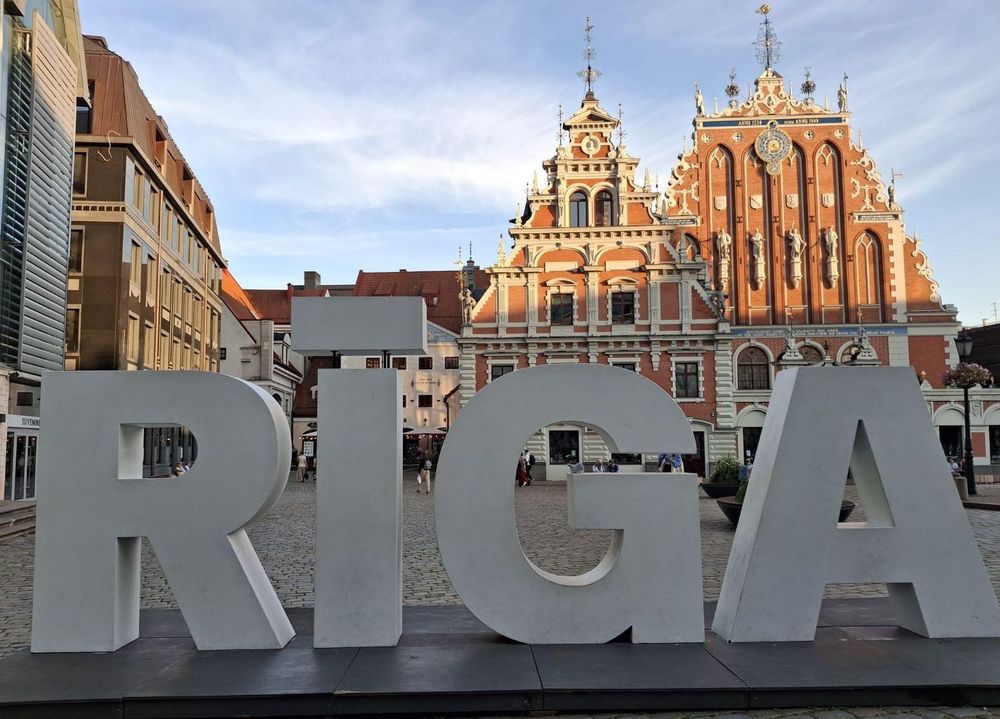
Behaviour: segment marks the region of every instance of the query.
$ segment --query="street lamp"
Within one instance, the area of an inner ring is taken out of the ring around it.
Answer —
[[[969,385],[963,385],[965,430],[964,455],[965,473],[969,495],[976,495],[975,475],[970,422],[970,414]],[[955,342],[961,363],[967,363],[971,357],[973,342],[973,336],[963,329],[955,338]]]

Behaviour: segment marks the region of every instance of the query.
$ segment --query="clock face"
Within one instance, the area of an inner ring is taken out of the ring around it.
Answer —
[[[754,143],[755,150],[758,155],[766,164],[768,173],[774,175],[780,173],[780,163],[791,154],[792,146],[790,137],[777,127],[776,123],[772,122],[756,139]]]

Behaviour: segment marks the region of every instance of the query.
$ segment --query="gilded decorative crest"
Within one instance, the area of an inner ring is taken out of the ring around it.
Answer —
[[[799,206],[799,199],[798,194],[794,193],[790,193],[785,195],[785,203],[787,208],[794,209]]]
[[[725,210],[727,207],[727,197],[724,195],[714,196],[714,208],[717,210]]]

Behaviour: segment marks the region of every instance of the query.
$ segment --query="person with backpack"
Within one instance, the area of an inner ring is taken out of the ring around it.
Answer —
[[[529,485],[533,480],[532,473],[532,469],[536,462],[536,458],[530,450],[526,450],[525,454],[526,468],[526,473],[528,480]]]
[[[421,485],[424,483],[426,495],[431,493],[431,472],[433,464],[429,453],[421,452],[419,463],[417,493],[422,493]]]

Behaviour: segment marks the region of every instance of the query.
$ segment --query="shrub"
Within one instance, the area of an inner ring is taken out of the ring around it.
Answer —
[[[993,378],[990,372],[985,368],[980,365],[973,363],[961,363],[953,369],[945,373],[942,377],[943,385],[950,387],[957,387],[961,388],[979,386],[987,387],[993,382]]]
[[[710,477],[709,481],[713,483],[734,484],[739,481],[740,464],[734,456],[730,455],[726,455],[716,462]]]

